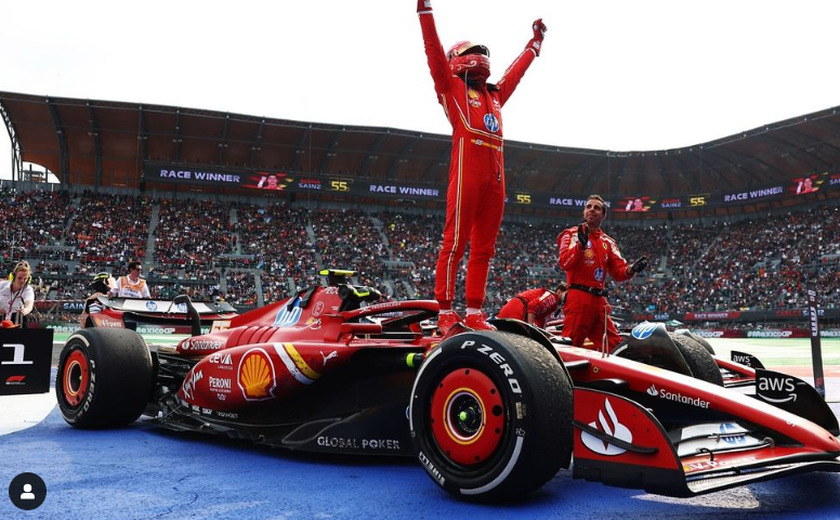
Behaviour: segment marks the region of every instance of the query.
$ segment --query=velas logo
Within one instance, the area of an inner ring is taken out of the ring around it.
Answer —
[[[499,131],[499,123],[497,119],[494,114],[486,114],[484,117],[484,123],[487,130],[494,133]]]
[[[721,423],[719,427],[719,432],[721,435],[721,439],[728,444],[735,446],[745,444],[747,439],[742,430],[738,425],[731,423]]]
[[[625,425],[621,424],[608,398],[604,400],[604,409],[598,411],[597,421],[589,422],[589,426],[604,432],[608,436],[631,444],[633,439],[631,432]],[[610,443],[586,432],[581,432],[581,440],[588,449],[596,453],[607,456],[615,456],[623,454],[626,450]],[[604,413],[606,410],[606,417]]]
[[[266,351],[260,348],[256,348],[247,352],[240,362],[237,381],[245,399],[249,401],[258,401],[274,398],[273,394],[276,387],[276,377],[273,363]]]
[[[644,340],[651,336],[656,329],[660,325],[657,323],[645,322],[638,325],[632,329],[631,334],[634,338],[640,340]]]
[[[273,326],[278,327],[289,327],[297,324],[301,316],[302,310],[299,305],[299,301],[296,301],[290,310],[288,309],[288,305],[282,305],[275,319]]]

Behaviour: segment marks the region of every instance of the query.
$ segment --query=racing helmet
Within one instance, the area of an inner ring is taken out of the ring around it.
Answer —
[[[449,61],[450,69],[454,75],[460,76],[466,73],[468,77],[484,82],[490,77],[490,68],[489,51],[487,47],[483,45],[468,41],[459,41],[451,47],[447,53],[447,57]]]
[[[91,282],[90,287],[94,292],[98,292],[105,293],[109,292],[113,285],[113,280],[109,272],[98,272],[93,278]]]

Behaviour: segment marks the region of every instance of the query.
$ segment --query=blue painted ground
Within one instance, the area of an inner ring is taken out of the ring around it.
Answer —
[[[397,459],[368,460],[357,458],[313,456],[272,450],[238,441],[167,432],[142,423],[116,431],[83,431],[68,427],[55,408],[41,425],[0,437],[0,478],[5,492],[0,502],[0,518],[147,519],[165,518],[334,519],[385,518],[429,519],[448,518],[492,519],[607,518],[626,520],[646,518],[690,519],[729,518],[798,518],[819,519],[840,518],[840,474],[813,474],[753,485],[688,500],[672,499],[572,480],[569,471],[561,471],[546,487],[517,504],[485,506],[458,502],[436,488],[416,461]],[[46,481],[49,496],[40,508],[27,512],[16,509],[7,498],[6,488],[13,477],[22,472],[35,472]]]
[[[221,518],[351,520],[363,518],[414,519],[526,520],[555,518],[631,520],[653,518],[696,520],[723,518],[779,518],[840,519],[840,474],[812,474],[752,485],[691,499],[674,499],[574,480],[565,469],[542,489],[516,504],[480,505],[459,502],[437,488],[414,459],[374,459],[298,454],[211,436],[167,432],[141,421],[125,429],[106,431],[87,431],[70,428],[55,407],[44,421],[28,429],[0,436],[0,519],[217,519]],[[20,511],[8,500],[8,485],[16,474],[33,471],[46,481],[48,492],[45,503],[33,511]],[[831,396],[840,395],[840,380],[829,379]],[[831,408],[840,417],[840,404],[834,396]],[[4,408],[0,398],[0,414],[11,412]]]

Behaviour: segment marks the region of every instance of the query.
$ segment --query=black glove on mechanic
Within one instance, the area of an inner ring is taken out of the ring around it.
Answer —
[[[631,274],[636,274],[641,272],[647,268],[649,264],[648,260],[646,256],[642,256],[633,263],[630,269]]]
[[[580,247],[582,250],[586,250],[588,246],[588,227],[584,224],[580,224],[578,228],[577,234]]]

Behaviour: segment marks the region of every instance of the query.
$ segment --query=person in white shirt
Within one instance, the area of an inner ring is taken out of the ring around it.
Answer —
[[[132,261],[128,263],[129,274],[121,277],[116,280],[116,286],[110,290],[108,294],[112,296],[135,298],[151,298],[148,286],[145,280],[141,278],[142,270],[142,264],[138,261]]]
[[[9,320],[15,325],[23,325],[25,316],[32,312],[34,306],[35,294],[31,283],[32,279],[30,265],[25,261],[20,261],[15,266],[8,280],[0,282],[0,319]]]

